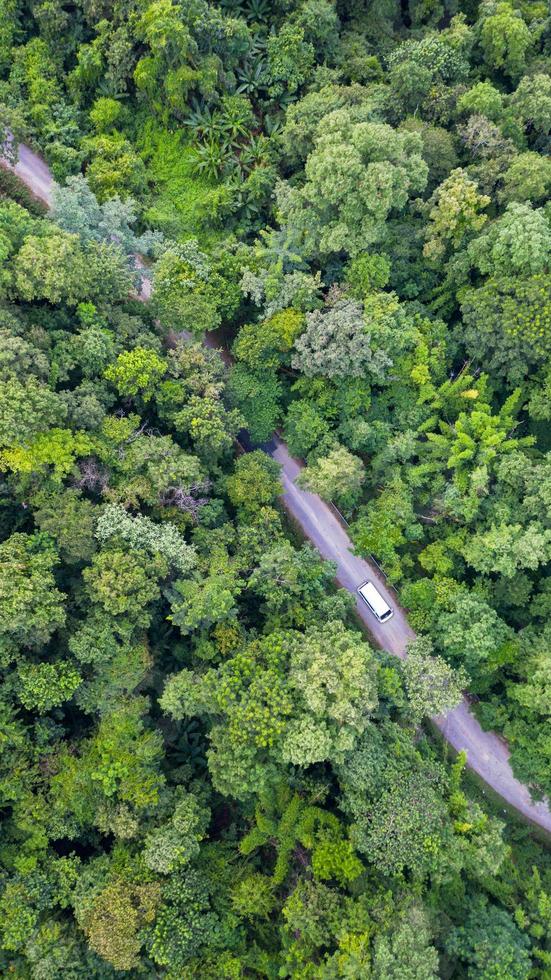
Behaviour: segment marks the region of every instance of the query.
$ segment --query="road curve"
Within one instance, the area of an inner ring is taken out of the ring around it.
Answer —
[[[373,580],[394,611],[394,616],[386,624],[379,624],[360,598],[356,597],[357,611],[368,631],[381,648],[401,658],[406,656],[407,644],[415,635],[394,595],[374,566],[367,561],[354,555],[350,539],[332,508],[316,495],[298,488],[295,481],[303,465],[291,456],[285,444],[277,436],[265,449],[281,464],[281,478],[284,490],[282,500],[286,509],[323,556],[336,564],[338,584],[355,594],[358,586],[367,579]],[[484,731],[470,710],[466,699],[444,717],[432,719],[453,750],[467,752],[467,765],[501,798],[528,821],[551,834],[551,812],[546,802],[533,802],[527,788],[515,778],[510,765],[508,748],[505,741],[492,732]],[[44,161],[24,145],[19,145],[19,158],[15,165],[4,159],[3,164],[13,170],[35,195],[50,206],[52,201],[53,179]],[[146,279],[142,286],[141,298],[147,300],[152,289]],[[215,341],[206,339],[210,346],[215,346]]]

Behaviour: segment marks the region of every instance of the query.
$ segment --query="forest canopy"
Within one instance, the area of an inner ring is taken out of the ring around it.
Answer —
[[[3,166],[0,175],[0,974],[25,980],[113,980],[117,977],[296,980],[547,980],[551,977],[550,852],[464,774],[466,758],[451,759],[427,720],[455,706],[468,689],[479,721],[508,740],[514,773],[536,798],[551,796],[551,268],[551,18],[541,0],[80,0],[76,3],[0,0],[0,126],[7,158],[23,143],[42,156],[56,179],[49,208]],[[304,465],[298,484],[341,508],[357,555],[378,560],[417,633],[403,662],[375,647],[354,617],[355,598],[335,583],[335,568],[298,534],[281,507],[281,468],[263,448],[277,429]]]

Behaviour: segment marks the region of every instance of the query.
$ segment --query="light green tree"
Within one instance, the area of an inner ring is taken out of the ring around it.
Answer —
[[[92,562],[83,572],[83,577],[93,602],[100,604],[105,611],[134,625],[148,627],[150,620],[149,605],[160,597],[158,579],[167,575],[168,567],[166,560],[159,555],[152,558],[136,549],[130,551],[114,548],[97,552]]]
[[[302,487],[321,496],[324,500],[333,501],[349,508],[353,507],[360,497],[362,486],[365,480],[365,469],[361,459],[342,446],[337,446],[325,456],[320,457],[300,474],[297,482]]]
[[[479,18],[475,29],[485,62],[491,70],[502,71],[514,79],[522,74],[528,50],[532,43],[532,36],[520,10],[516,9],[506,0],[482,0],[479,11]]]
[[[425,256],[432,261],[441,261],[448,249],[459,247],[467,237],[479,231],[487,221],[487,216],[481,213],[490,202],[489,196],[478,194],[477,183],[469,178],[464,170],[458,168],[452,172],[436,190],[430,200],[431,208],[429,214],[430,222],[427,229],[427,240],[423,251]]]
[[[43,714],[71,699],[82,682],[82,678],[75,666],[69,661],[60,661],[53,663],[23,664],[18,669],[18,688],[17,692],[19,699],[27,710],[36,710],[39,714]]]
[[[206,256],[199,250],[197,241],[191,240],[180,245],[172,244],[162,252],[155,265],[153,280],[153,293],[152,302],[166,330],[186,331],[200,337],[204,332],[214,330],[220,325],[221,319],[219,308],[221,298],[216,288],[217,284]]]
[[[21,298],[27,301],[45,300],[52,304],[63,302],[75,307],[80,301],[114,302],[125,298],[134,284],[134,277],[129,270],[126,259],[122,252],[111,244],[93,243],[84,249],[78,236],[53,227],[46,236],[28,235],[14,260],[15,285]]]
[[[532,75],[525,75],[521,80],[510,101],[514,111],[520,118],[524,126],[544,135],[549,133],[551,129],[551,79],[548,74],[539,73]]]
[[[139,347],[132,350],[122,352],[114,363],[105,370],[105,377],[113,383],[121,396],[126,397],[140,396],[145,402],[151,400],[167,368],[166,361],[154,351]]]
[[[279,479],[280,468],[276,461],[260,450],[252,452],[239,457],[236,461],[234,471],[226,480],[226,491],[232,504],[246,512],[254,513],[257,508],[274,503],[282,488]]]
[[[545,203],[551,189],[551,159],[530,150],[519,154],[514,158],[503,177],[502,198],[507,202],[511,201],[530,202],[535,205]]]
[[[529,203],[514,203],[508,205],[503,215],[493,222],[485,233],[474,240],[469,246],[468,251],[469,257],[481,272],[494,277],[529,276],[544,272],[549,268],[551,249],[551,229],[542,209],[533,209]]]
[[[315,56],[314,46],[305,39],[304,29],[297,23],[293,24],[285,22],[279,32],[268,38],[267,47],[268,62],[267,71],[270,94],[276,97],[286,91],[293,93],[305,82],[314,64]]]
[[[521,407],[522,393],[518,388],[506,400],[498,412],[493,413],[489,405],[473,400],[474,406],[470,412],[461,412],[454,423],[438,422],[439,432],[426,432],[426,452],[428,457],[439,459],[444,467],[452,471],[454,481],[460,490],[467,491],[473,482],[493,469],[502,455],[511,453],[519,448],[533,445],[533,436],[513,436],[516,419]]]
[[[374,943],[373,964],[373,980],[435,980],[439,975],[439,962],[438,951],[431,942],[431,935],[427,917],[422,909],[412,906],[392,932],[377,936]]]
[[[407,657],[402,667],[409,708],[414,722],[418,724],[425,717],[430,717],[447,713],[461,701],[463,690],[467,687],[468,677],[463,670],[455,670],[440,657],[434,655],[432,643],[428,637],[419,637],[408,645]]]
[[[304,237],[304,252],[311,255],[344,251],[352,257],[383,238],[385,221],[391,209],[402,210],[410,197],[422,191],[426,185],[428,169],[421,156],[422,144],[419,134],[396,131],[386,124],[366,122],[356,123],[347,109],[338,109],[325,117],[322,130],[306,163],[306,182],[300,189],[281,183],[277,193],[279,210],[283,221],[300,231]]]
[[[513,578],[520,569],[536,570],[551,559],[551,531],[538,522],[531,522],[525,527],[518,523],[510,524],[506,523],[492,524],[488,529],[469,536],[462,549],[462,553],[468,564],[483,574],[498,573],[507,578]]]
[[[0,590],[0,632],[4,638],[26,646],[38,647],[47,642],[55,631],[64,625],[66,616],[65,607],[66,596],[57,588],[53,570],[60,561],[48,535],[42,534],[31,535],[16,533],[0,544],[0,574],[2,582]]]
[[[485,80],[475,84],[459,97],[457,107],[460,112],[477,115],[482,115],[494,122],[498,122],[503,114],[504,98],[501,92],[489,81]]]

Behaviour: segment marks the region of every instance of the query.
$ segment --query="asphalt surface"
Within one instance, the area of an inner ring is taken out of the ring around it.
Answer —
[[[39,156],[23,144],[19,144],[17,161],[15,165],[4,157],[0,157],[0,162],[5,166],[14,171],[33,193],[37,197],[50,207],[51,203],[54,181],[47,165]]]
[[[336,562],[338,583],[356,595],[357,611],[371,636],[381,648],[401,658],[406,656],[408,642],[415,637],[404,612],[399,606],[396,595],[387,585],[375,566],[352,553],[352,546],[345,529],[334,510],[317,496],[297,487],[295,481],[302,464],[290,455],[285,444],[277,436],[265,449],[281,464],[281,478],[284,490],[282,501],[290,516],[297,522],[305,536],[310,539],[325,559]],[[546,802],[534,802],[526,787],[514,777],[509,761],[509,751],[503,739],[491,732],[485,732],[470,711],[467,698],[459,706],[442,718],[433,719],[434,723],[454,750],[467,752],[468,765],[498,796],[527,820],[551,834],[551,812]],[[19,145],[19,158],[15,166],[7,161],[3,163],[13,169],[34,194],[50,206],[52,199],[53,180],[45,162],[24,145]],[[357,594],[357,587],[367,580],[373,581],[394,611],[393,617],[382,625]],[[144,280],[140,295],[146,301],[152,292],[149,280]],[[217,346],[211,337],[208,346]],[[138,257],[137,266],[142,267]]]

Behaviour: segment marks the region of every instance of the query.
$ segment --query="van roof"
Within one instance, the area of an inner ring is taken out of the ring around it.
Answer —
[[[382,616],[391,609],[391,608],[372,582],[368,581],[359,587],[358,591],[370,604],[377,616]]]

